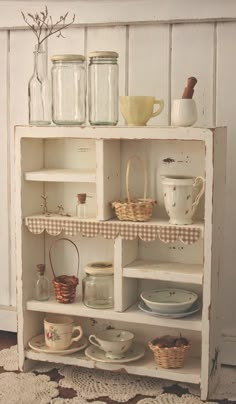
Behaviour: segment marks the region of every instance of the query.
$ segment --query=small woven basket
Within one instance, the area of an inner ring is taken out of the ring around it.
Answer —
[[[146,166],[143,160],[138,156],[134,155],[129,159],[127,163],[126,174],[126,188],[127,200],[123,202],[121,201],[116,201],[112,202],[112,206],[115,210],[116,215],[119,220],[124,221],[147,221],[151,218],[155,201],[150,198],[146,198],[147,190],[147,173]],[[129,185],[129,177],[131,161],[135,158],[138,159],[143,169],[144,175],[144,197],[136,200],[131,200]]]
[[[157,345],[155,345],[151,342],[148,343],[149,348],[153,351],[154,357],[154,358],[157,363],[161,368],[170,369],[174,369],[183,367],[186,356],[189,349],[191,345],[190,344],[186,345],[183,345],[179,347],[169,347],[171,348],[164,347],[160,347]]]
[[[77,247],[75,243],[70,240],[66,238],[60,238],[62,239],[55,240],[52,244],[49,251],[49,257],[50,263],[54,278],[52,282],[54,289],[56,300],[57,302],[66,304],[74,302],[76,294],[76,288],[79,282],[78,278],[79,268],[79,252]],[[65,240],[69,242],[75,247],[78,257],[78,265],[77,276],[73,276],[67,275],[56,276],[53,268],[52,259],[51,255],[53,246],[58,242],[64,240]]]

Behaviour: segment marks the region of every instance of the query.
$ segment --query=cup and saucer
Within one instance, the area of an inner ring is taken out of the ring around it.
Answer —
[[[88,345],[88,341],[83,335],[83,331],[81,325],[75,325],[73,317],[62,315],[55,314],[48,315],[44,320],[44,334],[41,334],[34,337],[28,342],[29,346],[35,351],[40,352],[53,354],[66,355],[76,352],[83,349]],[[77,335],[74,336],[75,331]]]
[[[69,347],[62,349],[52,349],[45,344],[45,338],[43,333],[32,338],[28,343],[30,348],[37,352],[38,352],[63,355],[68,355],[76,352],[82,350],[87,347],[88,343],[88,342],[87,338],[83,337],[78,341],[73,342]]]
[[[128,331],[122,330],[113,329],[100,332],[98,334],[89,336],[89,340],[91,344],[85,351],[85,355],[91,359],[99,362],[112,363],[124,363],[133,361],[139,359],[144,356],[145,352],[145,347],[141,344],[133,342],[134,338],[134,334]]]

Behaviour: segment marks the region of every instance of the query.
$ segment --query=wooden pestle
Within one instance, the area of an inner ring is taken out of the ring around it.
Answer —
[[[187,80],[187,85],[184,90],[182,97],[182,99],[190,99],[193,97],[194,89],[195,84],[196,86],[197,80],[195,77],[189,77]]]

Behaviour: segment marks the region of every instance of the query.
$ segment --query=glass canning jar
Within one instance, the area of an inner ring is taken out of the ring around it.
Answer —
[[[71,55],[68,54],[64,55],[56,55],[51,57],[53,64],[51,71],[52,77],[52,119],[55,124],[62,125],[80,125],[85,123],[86,107],[86,80],[85,57],[81,55]]]
[[[118,107],[119,89],[118,66],[117,61],[118,53],[110,51],[96,51],[88,54],[89,59],[88,74],[88,94],[89,116],[89,121],[91,125],[116,125],[118,121]]]
[[[83,280],[83,301],[86,306],[93,308],[99,309],[112,308],[114,305],[114,273],[112,264],[107,262],[96,262],[92,263],[89,263],[85,268],[86,277]]]

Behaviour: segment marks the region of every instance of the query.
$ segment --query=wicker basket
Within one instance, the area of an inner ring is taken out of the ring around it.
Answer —
[[[151,342],[148,343],[149,348],[153,351],[154,357],[154,358],[157,363],[161,368],[170,369],[180,368],[183,367],[185,358],[186,358],[187,353],[191,345],[190,344],[186,345],[183,345],[179,347],[169,347],[171,348],[164,347],[160,347],[157,345],[155,345]]]
[[[156,204],[154,200],[150,198],[146,198],[147,188],[147,172],[145,162],[138,156],[133,155],[127,162],[126,175],[126,188],[127,200],[123,202],[121,201],[116,201],[112,202],[112,206],[115,210],[116,215],[120,221],[147,221],[151,218],[153,209],[153,205]],[[131,200],[129,185],[129,177],[131,161],[135,158],[138,159],[143,169],[144,175],[144,195],[142,199],[141,198],[136,200]]]
[[[52,282],[54,289],[55,295],[57,302],[67,304],[67,303],[71,303],[74,301],[76,294],[76,288],[79,282],[78,280],[79,266],[79,252],[77,247],[75,243],[70,240],[66,238],[61,238],[59,239],[54,241],[51,246],[49,252],[49,257],[50,263],[54,278]],[[64,240],[65,240],[69,242],[75,247],[78,257],[78,265],[77,276],[72,276],[66,275],[56,276],[53,268],[52,259],[51,255],[53,246],[58,242]]]

